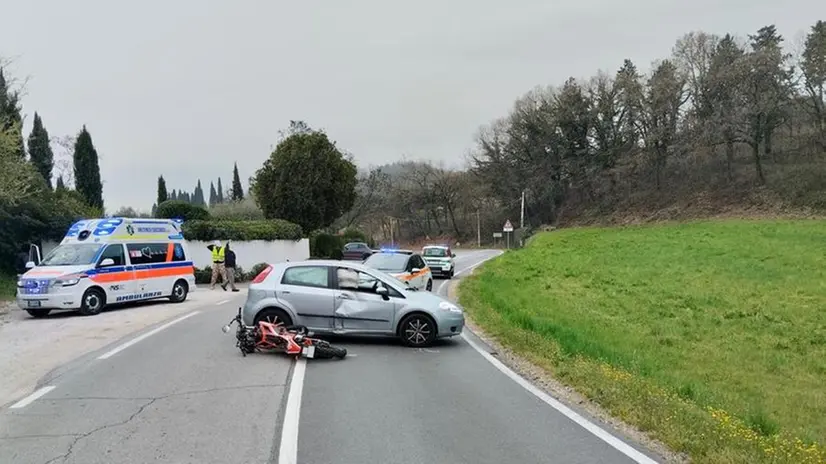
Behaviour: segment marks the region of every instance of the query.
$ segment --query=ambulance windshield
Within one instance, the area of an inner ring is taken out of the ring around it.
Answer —
[[[98,252],[103,245],[98,243],[79,244],[76,243],[72,244],[62,244],[52,250],[40,264],[40,266],[62,266],[85,265],[93,263]]]

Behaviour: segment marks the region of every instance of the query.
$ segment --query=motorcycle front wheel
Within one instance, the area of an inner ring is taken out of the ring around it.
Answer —
[[[315,349],[314,357],[322,359],[328,359],[337,358],[342,359],[347,355],[347,350],[343,348],[333,346],[328,343],[324,341],[318,341],[314,343]]]

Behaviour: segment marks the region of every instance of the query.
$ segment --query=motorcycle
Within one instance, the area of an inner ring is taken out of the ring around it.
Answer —
[[[306,327],[301,325],[287,326],[261,321],[255,326],[247,326],[243,323],[241,315],[241,308],[239,308],[238,313],[222,330],[225,334],[230,331],[233,324],[237,324],[236,337],[236,345],[244,356],[256,352],[279,352],[298,357],[302,355],[309,358],[331,359],[336,358],[343,359],[347,353],[346,349],[334,346],[323,340],[310,337],[310,333]]]

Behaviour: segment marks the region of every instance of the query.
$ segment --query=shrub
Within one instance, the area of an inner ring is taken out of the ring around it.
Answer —
[[[268,265],[268,263],[263,263],[263,262],[254,265],[247,276],[249,281],[253,279],[265,269]]]
[[[210,218],[210,214],[205,208],[182,201],[176,200],[167,200],[157,206],[155,214],[157,218],[180,218],[185,221],[202,220],[206,220]]]
[[[302,236],[301,226],[279,219],[273,220],[239,221],[209,221],[197,220],[184,222],[182,228],[185,237],[189,240],[209,241],[214,240],[229,240],[238,241],[261,240],[271,241],[276,240],[300,240]]]
[[[344,242],[341,236],[324,233],[315,233],[310,239],[310,257],[330,259],[341,259]]]
[[[342,235],[343,243],[356,242],[363,242],[368,244],[368,246],[374,246],[373,240],[365,233],[359,229],[353,228],[346,228]]]
[[[218,204],[211,206],[209,211],[212,218],[216,220],[228,220],[232,221],[247,220],[261,220],[265,219],[263,212],[256,204],[252,198],[248,197],[240,201],[230,202]]]
[[[249,271],[244,271],[241,266],[236,267],[236,271],[235,282],[238,283],[248,282],[255,278],[261,271],[268,266],[268,263],[261,262],[254,265]],[[196,284],[209,284],[211,280],[212,270],[211,266],[207,266],[204,268],[195,268],[194,275],[195,273]]]

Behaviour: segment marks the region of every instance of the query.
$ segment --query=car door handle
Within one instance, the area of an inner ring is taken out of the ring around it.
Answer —
[[[340,294],[335,298],[342,299],[352,299],[352,297],[346,294]]]
[[[283,290],[279,292],[282,294],[285,295],[292,293],[291,292],[286,290]]]

